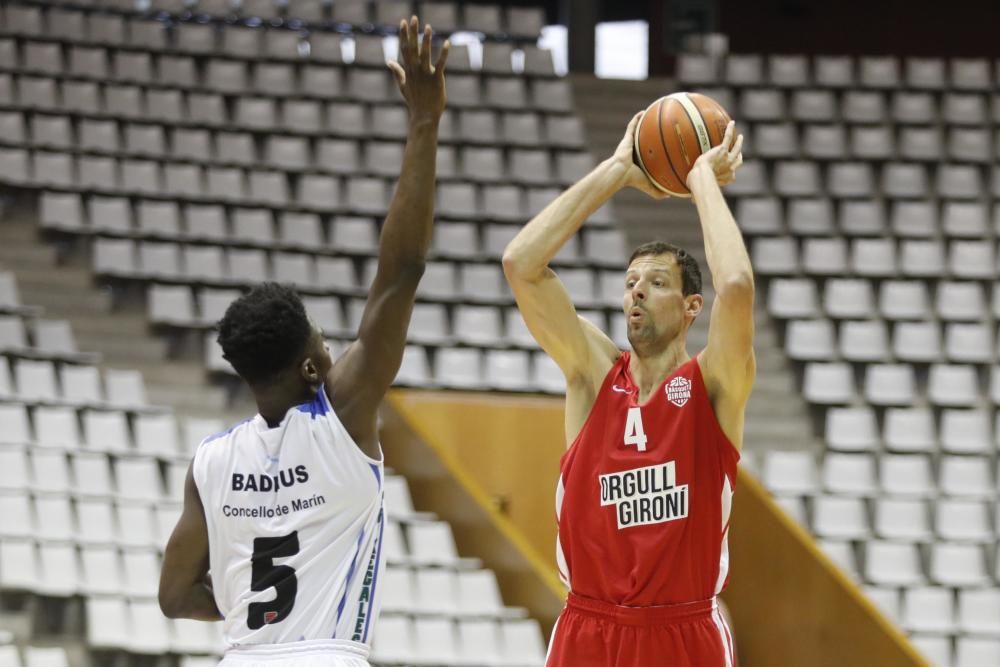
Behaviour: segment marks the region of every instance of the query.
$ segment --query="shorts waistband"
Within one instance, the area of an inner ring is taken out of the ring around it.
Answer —
[[[316,639],[274,644],[244,645],[228,648],[225,654],[239,656],[252,656],[264,658],[270,657],[285,658],[292,656],[302,656],[313,655],[355,657],[368,659],[370,651],[368,645],[348,640],[336,639]]]
[[[580,596],[570,592],[567,599],[567,608],[583,613],[606,619],[621,625],[638,626],[662,625],[711,617],[718,605],[715,597],[709,599],[677,604],[640,607],[623,606]]]

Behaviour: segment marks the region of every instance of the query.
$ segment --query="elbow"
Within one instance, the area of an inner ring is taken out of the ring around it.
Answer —
[[[726,277],[718,287],[716,291],[718,295],[729,300],[741,300],[751,302],[753,301],[755,291],[754,278],[751,270],[738,271],[735,275]]]
[[[508,246],[502,257],[502,264],[504,273],[509,282],[516,279],[525,280],[530,274],[530,269],[526,264],[523,257],[519,256],[519,254]]]
[[[181,612],[180,607],[175,599],[166,594],[161,590],[158,596],[158,601],[161,612],[165,617],[172,619],[176,619],[181,617]]]

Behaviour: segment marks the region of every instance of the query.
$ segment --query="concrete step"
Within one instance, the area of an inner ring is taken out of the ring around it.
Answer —
[[[88,334],[76,335],[78,347],[82,350],[98,352],[102,354],[107,365],[119,365],[131,368],[141,364],[166,360],[167,348],[165,341],[153,338],[138,338],[127,335],[115,336]]]
[[[208,414],[214,416],[225,412],[229,409],[226,392],[221,388],[202,385],[195,390],[192,386],[183,386],[151,385],[147,382],[146,390],[149,402],[155,405],[167,405],[184,414]]]

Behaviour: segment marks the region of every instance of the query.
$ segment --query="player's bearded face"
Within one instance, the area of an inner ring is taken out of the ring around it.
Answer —
[[[628,339],[634,350],[658,342],[667,343],[678,335],[683,327],[686,305],[682,289],[682,280],[680,268],[671,255],[639,257],[630,265],[625,278],[624,311],[626,318]]]

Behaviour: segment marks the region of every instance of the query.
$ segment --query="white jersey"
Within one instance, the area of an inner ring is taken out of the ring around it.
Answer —
[[[279,426],[270,429],[260,414],[201,443],[194,457],[193,474],[204,508],[210,544],[210,568],[215,600],[224,617],[223,635],[228,649],[252,649],[257,646],[317,640],[339,640],[367,652],[380,608],[380,582],[384,561],[382,542],[385,519],[383,508],[383,463],[363,454],[333,411],[325,390],[321,387],[314,400],[290,409]]]

